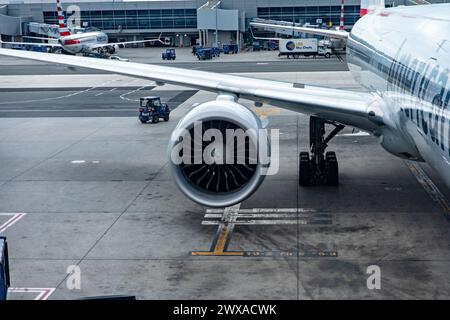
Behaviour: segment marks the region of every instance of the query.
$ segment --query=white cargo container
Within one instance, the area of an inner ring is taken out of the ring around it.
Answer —
[[[306,56],[317,55],[326,56],[328,59],[331,55],[332,51],[330,47],[325,45],[327,43],[324,41],[319,41],[314,38],[308,38],[304,39],[280,39],[279,44],[279,56],[287,56],[288,58],[292,57],[297,60],[301,55]]]

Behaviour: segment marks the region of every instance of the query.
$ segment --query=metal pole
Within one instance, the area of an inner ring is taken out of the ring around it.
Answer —
[[[216,45],[214,46],[218,47],[218,20],[217,22],[218,18],[218,10],[216,7],[215,11],[216,15],[216,28],[215,32],[216,30],[216,35],[215,39]]]

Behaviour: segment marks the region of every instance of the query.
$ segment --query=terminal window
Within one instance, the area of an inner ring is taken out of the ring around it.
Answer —
[[[90,27],[94,27],[105,30],[126,29],[133,29],[137,30],[144,29],[159,29],[163,28],[170,29],[197,29],[197,9],[159,9],[157,10],[115,10],[81,11],[81,23]],[[57,12],[51,12],[43,12],[44,22],[48,24],[58,24]],[[63,16],[66,16],[65,11]]]
[[[293,22],[302,24],[307,23],[315,24],[319,18],[325,23],[332,23],[332,25],[339,25],[341,8],[340,6],[308,6],[306,7],[259,7],[257,10],[258,18]],[[360,6],[352,6],[348,5],[344,7],[344,14],[345,12],[344,21],[345,25],[354,25],[359,18],[359,14]]]

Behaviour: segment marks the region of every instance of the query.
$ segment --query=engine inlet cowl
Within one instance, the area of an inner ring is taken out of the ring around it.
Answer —
[[[199,204],[211,207],[225,207],[233,205],[246,199],[258,188],[264,178],[263,172],[266,167],[261,161],[261,142],[264,146],[264,151],[270,150],[266,132],[257,116],[247,108],[233,101],[225,100],[216,100],[199,105],[192,110],[181,120],[171,136],[168,151],[170,168],[177,184],[184,194]]]

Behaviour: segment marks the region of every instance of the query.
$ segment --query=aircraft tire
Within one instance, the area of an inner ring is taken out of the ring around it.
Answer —
[[[309,154],[308,152],[301,152],[299,158],[299,185],[302,186],[310,186],[311,184],[311,165],[310,161]]]
[[[327,152],[325,158],[325,177],[327,185],[332,186],[338,186],[339,184],[339,174],[338,163],[337,158],[335,152]]]

